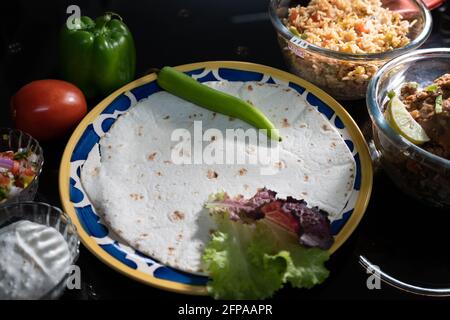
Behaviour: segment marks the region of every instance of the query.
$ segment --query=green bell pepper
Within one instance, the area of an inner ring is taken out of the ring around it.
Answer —
[[[136,58],[134,42],[132,35],[127,27],[119,16],[113,13],[107,13],[93,20],[85,15],[76,20],[70,28],[65,24],[60,34],[61,76],[66,80],[78,86],[89,99],[99,94],[106,95],[126,84],[134,79]]]

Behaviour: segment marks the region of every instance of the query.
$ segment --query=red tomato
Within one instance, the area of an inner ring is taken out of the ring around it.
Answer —
[[[1,174],[0,175],[0,186],[8,186],[10,182],[10,178]]]
[[[18,161],[14,161],[13,164],[13,166],[11,170],[11,173],[16,176],[17,175],[20,173],[20,163]]]
[[[21,88],[11,99],[11,110],[14,123],[17,128],[28,133],[38,140],[48,140],[61,137],[76,125],[85,115],[87,111],[87,107],[86,100],[81,90],[72,84],[64,81],[47,79],[35,81],[28,84]]]
[[[290,13],[290,17],[289,17],[291,22],[295,22],[296,18],[297,18],[298,14],[296,10],[291,10]]]

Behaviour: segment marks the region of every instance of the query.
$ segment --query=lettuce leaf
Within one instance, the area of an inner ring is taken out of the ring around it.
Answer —
[[[269,221],[261,220],[251,224],[231,220],[225,213],[221,215],[214,215],[218,223],[218,229],[212,236],[211,240],[206,247],[202,258],[205,265],[210,274],[210,281],[207,286],[209,293],[216,299],[260,299],[269,298],[286,283],[290,283],[294,288],[310,288],[322,282],[328,277],[329,273],[323,263],[328,260],[329,255],[327,251],[316,248],[305,248],[299,245],[295,236]]]

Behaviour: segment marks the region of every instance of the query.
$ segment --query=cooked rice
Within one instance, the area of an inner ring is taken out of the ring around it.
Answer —
[[[336,51],[361,54],[368,53],[379,53],[384,52],[407,45],[410,41],[407,34],[414,23],[403,19],[402,15],[383,7],[380,0],[312,0],[307,7],[298,6],[289,9],[289,17],[287,23],[289,27],[295,27],[302,38],[308,42],[321,47]],[[355,72],[365,74],[361,69]]]

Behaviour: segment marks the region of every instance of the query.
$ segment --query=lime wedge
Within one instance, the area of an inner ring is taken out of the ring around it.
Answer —
[[[418,122],[417,123],[410,114],[401,100],[395,95],[390,101],[387,111],[388,115],[386,119],[395,131],[413,143],[418,145],[426,142],[430,140],[425,131]]]

